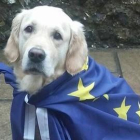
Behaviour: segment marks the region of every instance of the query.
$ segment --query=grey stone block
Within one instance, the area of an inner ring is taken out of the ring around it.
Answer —
[[[8,102],[0,101],[0,140],[11,140],[12,139],[11,136],[11,132],[10,119],[10,115],[9,117],[10,113],[11,102]]]
[[[124,51],[118,52],[119,59],[120,61],[121,67],[123,74],[124,77],[134,90],[136,92],[139,94],[140,94],[140,50],[126,50],[128,51]]]

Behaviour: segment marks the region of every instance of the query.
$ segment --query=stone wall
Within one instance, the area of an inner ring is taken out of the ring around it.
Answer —
[[[0,48],[4,47],[7,39],[9,35],[10,31],[11,22],[16,13],[20,11],[20,9],[27,8],[31,8],[38,5],[46,5],[57,6],[63,8],[66,13],[75,20],[77,20],[81,22],[85,25],[86,36],[88,44],[89,47],[98,48],[125,48],[136,47],[140,48],[140,0],[4,0],[0,1]]]

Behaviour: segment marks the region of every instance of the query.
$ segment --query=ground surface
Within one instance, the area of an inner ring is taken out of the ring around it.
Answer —
[[[112,73],[118,76],[123,76],[135,91],[136,92],[140,94],[140,50],[136,49],[130,50],[116,50],[112,49],[114,50],[89,50],[91,56],[100,63],[104,65],[108,68],[109,68]],[[11,102],[12,98],[12,88],[8,85],[5,84],[3,75],[0,75],[0,140],[11,140],[11,134],[9,118]],[[0,51],[0,62],[8,63],[7,62],[2,55],[2,51]]]

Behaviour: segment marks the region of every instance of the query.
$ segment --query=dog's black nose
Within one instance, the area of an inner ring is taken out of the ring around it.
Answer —
[[[41,62],[45,59],[46,55],[44,51],[44,50],[37,48],[34,48],[30,49],[30,50],[28,54],[29,59],[33,62],[37,63]]]

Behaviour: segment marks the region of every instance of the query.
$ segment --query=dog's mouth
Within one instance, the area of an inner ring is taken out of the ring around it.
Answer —
[[[24,70],[24,73],[28,74],[39,75],[37,74],[42,74],[44,73],[39,70],[35,68],[32,68]]]
[[[44,74],[43,70],[42,65],[31,64],[31,63],[27,65],[26,69],[24,69],[24,73],[27,74],[40,75],[40,74],[43,75],[44,75]]]

